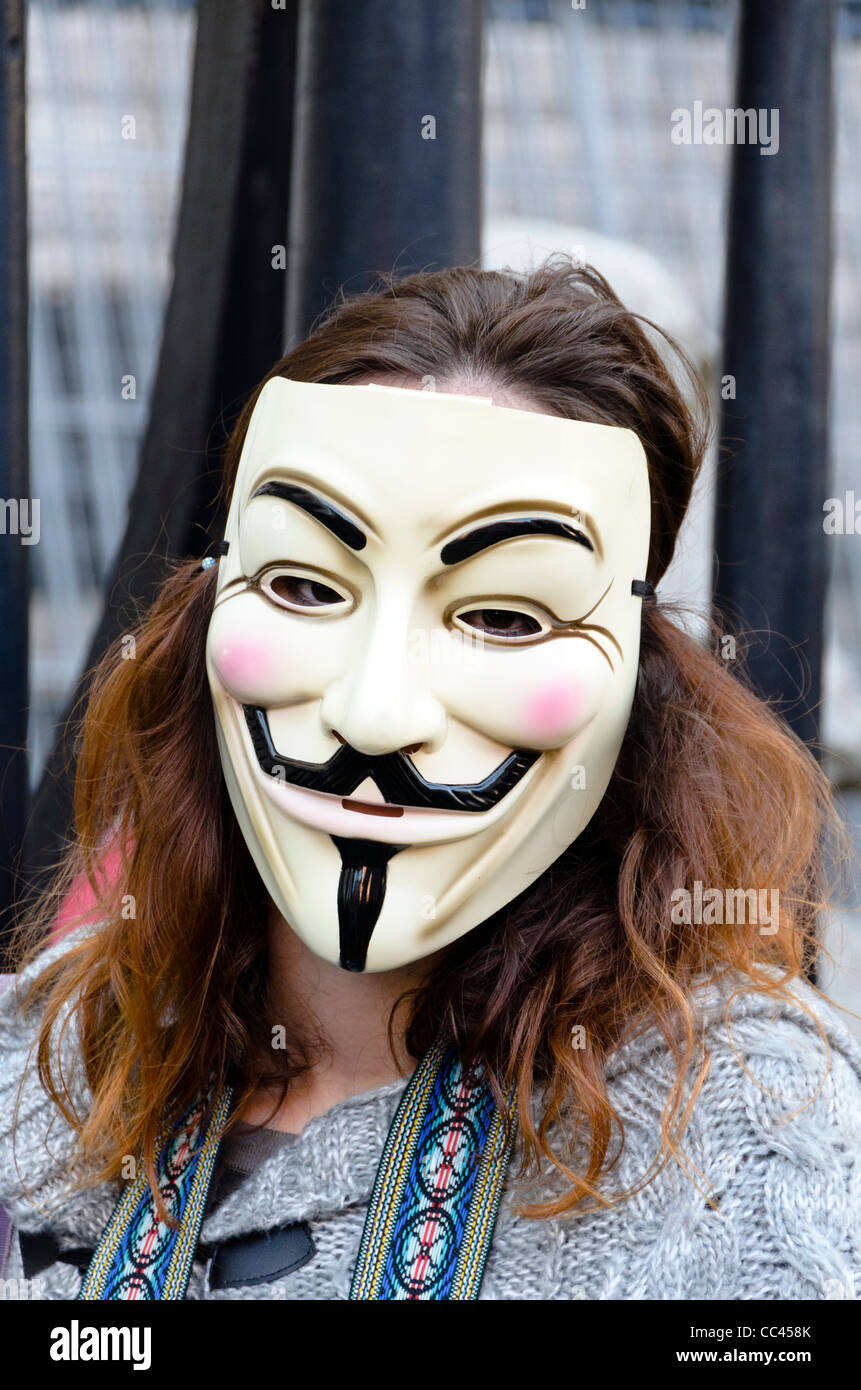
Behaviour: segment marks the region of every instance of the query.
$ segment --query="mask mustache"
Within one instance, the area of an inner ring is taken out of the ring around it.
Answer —
[[[477,783],[449,784],[429,782],[421,776],[407,756],[400,752],[377,755],[364,754],[343,743],[325,763],[313,763],[285,757],[274,749],[266,712],[263,708],[244,705],[243,710],[259,766],[263,772],[298,786],[347,798],[370,776],[388,803],[408,807],[449,811],[483,812],[492,808],[508,794],[540,757],[539,750],[514,750],[486,777]]]

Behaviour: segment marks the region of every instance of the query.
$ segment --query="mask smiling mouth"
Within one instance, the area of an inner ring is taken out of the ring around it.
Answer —
[[[341,804],[344,809],[357,812],[382,816],[395,817],[403,816],[405,809],[401,806],[395,806],[388,804],[378,804],[346,798],[342,798]]]
[[[432,783],[423,778],[406,755],[400,752],[375,755],[361,753],[344,743],[323,763],[312,763],[283,756],[276,751],[271,736],[266,711],[261,707],[242,705],[258,764],[262,772],[277,782],[339,797],[345,810],[386,817],[402,817],[405,809],[481,813],[492,809],[517,785],[541,755],[539,750],[514,750],[480,782],[459,784]],[[370,777],[385,799],[382,803],[352,799],[352,793]]]

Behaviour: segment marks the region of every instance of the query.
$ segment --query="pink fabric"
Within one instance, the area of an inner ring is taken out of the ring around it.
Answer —
[[[80,916],[97,907],[97,901],[86,875],[82,874],[74,883],[70,891],[62,902],[52,933],[54,939],[60,939],[83,920],[88,920]],[[107,850],[102,860],[100,872],[105,883],[116,882],[121,866],[121,856],[118,847]]]
[[[74,926],[86,919],[85,913],[97,907],[97,899],[85,874],[81,874],[62,902],[51,933],[53,940],[62,939]],[[0,1205],[0,1279],[5,1279],[15,1230],[10,1214],[4,1206]],[[104,855],[100,865],[99,876],[105,883],[115,882],[122,866],[119,848],[109,848]],[[14,974],[0,974],[0,994],[9,987],[16,978]]]

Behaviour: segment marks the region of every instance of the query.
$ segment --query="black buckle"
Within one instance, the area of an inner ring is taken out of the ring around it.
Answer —
[[[55,1236],[48,1232],[35,1233],[18,1231],[19,1246],[25,1278],[31,1280],[37,1277],[46,1269],[56,1262],[72,1264],[83,1274],[87,1271],[94,1255],[94,1249],[77,1247],[63,1249]]]
[[[210,1289],[216,1289],[270,1283],[301,1268],[313,1258],[316,1250],[307,1222],[290,1222],[267,1232],[232,1238],[212,1247],[212,1254],[208,1269],[208,1284]]]

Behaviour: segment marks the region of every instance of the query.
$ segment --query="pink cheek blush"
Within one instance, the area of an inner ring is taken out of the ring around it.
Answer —
[[[582,695],[578,688],[567,683],[563,685],[552,685],[531,694],[526,701],[522,712],[525,725],[530,731],[535,740],[540,742],[562,739],[574,729],[582,708]]]
[[[270,646],[247,636],[221,637],[215,642],[212,654],[213,665],[223,683],[233,693],[241,697],[263,696],[270,684],[274,675]]]

